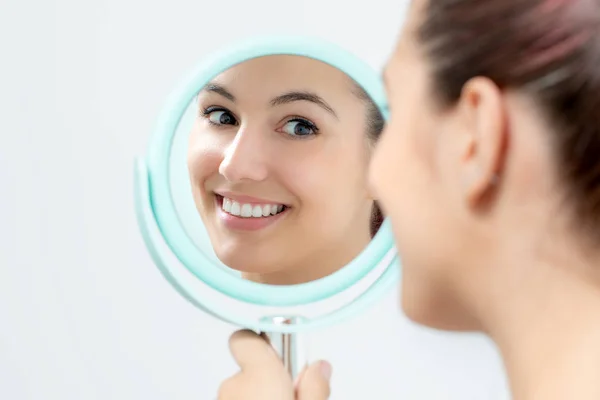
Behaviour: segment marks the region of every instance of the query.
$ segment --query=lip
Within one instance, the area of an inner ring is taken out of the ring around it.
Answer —
[[[250,217],[250,218],[235,216],[226,212],[222,208],[223,196],[217,194],[215,197],[215,205],[217,212],[217,217],[224,225],[227,228],[234,231],[242,231],[253,232],[265,229],[272,226],[284,218],[289,214],[290,208],[287,208],[278,214],[265,217],[255,218]],[[270,204],[267,201],[266,204]]]
[[[238,203],[255,204],[280,204],[284,205],[289,208],[289,205],[275,200],[266,199],[239,194],[233,192],[223,191],[214,191],[214,194],[221,197],[225,197],[238,202]]]

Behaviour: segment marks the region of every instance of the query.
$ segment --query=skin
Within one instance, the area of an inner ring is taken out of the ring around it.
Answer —
[[[327,362],[321,361],[311,364],[300,374],[296,382],[292,382],[291,378],[273,349],[263,338],[250,331],[244,330],[235,333],[231,336],[229,344],[232,355],[240,368],[240,372],[223,382],[219,389],[218,400],[307,400],[327,400],[330,395],[331,366]]]
[[[268,56],[247,61],[220,74],[198,96],[199,115],[190,136],[188,156],[188,164],[195,202],[217,256],[225,265],[242,272],[246,279],[271,284],[296,284],[321,278],[334,272],[354,259],[370,242],[369,222],[373,200],[367,190],[367,168],[372,148],[366,137],[366,105],[354,92],[353,82],[344,73],[326,64],[305,57],[293,56]],[[219,207],[215,202],[214,191],[227,191],[284,204],[290,207],[285,216],[266,228],[252,232],[232,229],[224,225],[218,215]],[[298,99],[273,104],[273,100],[292,92],[311,93],[320,100]]]
[[[569,205],[564,202],[564,184],[559,181],[548,132],[553,128],[534,101],[519,91],[501,91],[493,82],[481,77],[473,78],[464,86],[460,100],[450,110],[438,107],[430,76],[431,64],[423,55],[413,35],[422,18],[426,0],[415,0],[412,5],[396,49],[384,70],[391,116],[373,157],[369,177],[374,191],[391,220],[398,249],[403,259],[401,308],[415,322],[442,330],[486,332],[495,342],[503,356],[514,400],[599,399],[600,393],[600,253],[574,225]],[[274,368],[274,361],[262,368]]]
[[[600,399],[600,386],[597,378],[600,371],[600,264],[600,254],[587,246],[582,234],[574,230],[569,205],[564,203],[563,184],[559,181],[548,131],[552,128],[534,102],[523,93],[500,90],[492,81],[478,77],[467,82],[458,103],[450,109],[439,108],[430,77],[431,64],[423,55],[413,33],[421,20],[426,0],[417,0],[412,5],[404,31],[385,73],[392,116],[374,155],[370,173],[372,185],[392,223],[397,246],[403,257],[402,309],[414,321],[437,329],[485,332],[497,343],[503,357],[515,399]]]

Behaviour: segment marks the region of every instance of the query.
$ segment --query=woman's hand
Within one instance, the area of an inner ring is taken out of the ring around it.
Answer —
[[[223,382],[219,390],[218,400],[325,400],[329,398],[330,392],[329,381],[331,374],[331,366],[325,362],[316,362],[305,369],[300,375],[295,386],[292,380],[275,351],[265,339],[251,331],[241,330],[231,336],[229,344],[231,353],[242,371]]]

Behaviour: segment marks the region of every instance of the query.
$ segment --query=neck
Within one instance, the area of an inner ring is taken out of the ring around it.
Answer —
[[[513,254],[513,259],[507,259],[495,266],[499,273],[491,279],[495,283],[487,288],[488,294],[480,293],[489,299],[476,312],[485,330],[494,340],[503,356],[514,400],[525,400],[542,399],[547,400],[572,399],[585,400],[600,399],[600,257],[583,259],[577,252],[567,251],[564,239],[562,245],[557,241],[533,257],[531,252],[520,252],[513,247],[511,252],[503,251],[504,254]]]
[[[264,274],[258,273],[244,273],[243,278],[253,281],[267,284],[278,285],[288,285],[305,283],[323,278],[334,273],[349,263],[355,258],[367,247],[371,240],[369,229],[362,231],[352,237],[346,236],[341,239],[340,243],[331,243],[323,247],[321,251],[313,253],[292,266],[288,266],[278,271]]]

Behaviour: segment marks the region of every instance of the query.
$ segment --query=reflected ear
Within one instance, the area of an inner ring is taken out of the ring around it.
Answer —
[[[465,84],[458,105],[459,121],[465,134],[461,149],[461,163],[460,176],[462,183],[462,192],[464,197],[471,206],[477,206],[484,200],[489,191],[494,185],[499,175],[504,161],[508,134],[502,93],[495,83],[486,78],[478,77],[472,79]]]

